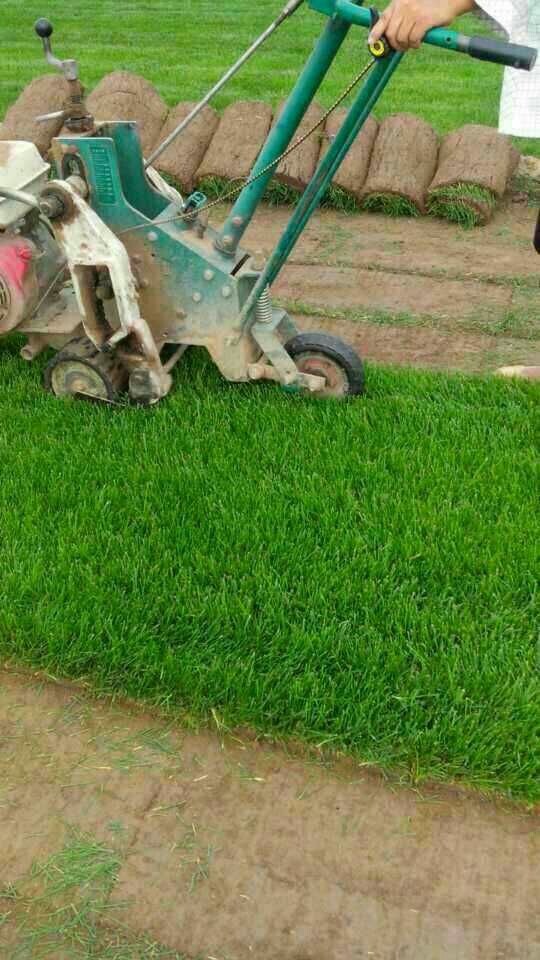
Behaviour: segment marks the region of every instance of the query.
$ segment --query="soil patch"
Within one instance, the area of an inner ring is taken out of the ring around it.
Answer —
[[[325,266],[321,264],[316,271],[313,267],[290,264],[283,272],[274,286],[274,293],[283,298],[311,303],[327,308],[330,313],[337,309],[348,309],[360,311],[382,311],[434,317],[462,319],[484,315],[494,320],[510,307],[511,290],[505,287],[473,280],[451,280],[411,275],[385,274],[383,281],[377,271],[367,271],[360,279],[355,268]]]
[[[422,368],[437,371],[452,371],[473,374],[493,373],[501,364],[540,364],[540,343],[509,337],[495,338],[486,334],[463,332],[419,326],[372,322],[367,319],[361,322],[302,314],[295,317],[300,330],[329,331],[352,345],[366,362]]]
[[[316,752],[308,759],[242,734],[190,732],[133,705],[94,701],[83,689],[10,673],[0,674],[0,777],[3,811],[0,827],[0,855],[4,893],[0,899],[6,960],[32,931],[33,915],[44,908],[30,897],[28,871],[38,861],[53,856],[57,910],[66,860],[57,858],[72,835],[84,834],[86,855],[114,858],[113,883],[106,903],[93,922],[108,930],[120,924],[125,940],[153,939],[157,957],[160,944],[193,957],[275,960],[338,960],[352,958],[442,960],[535,960],[540,946],[537,906],[539,895],[538,818],[522,809],[486,801],[476,794],[440,787],[408,788],[374,774],[352,761],[332,763]],[[81,877],[97,875],[78,857],[77,868]],[[53,956],[72,956],[59,938]],[[66,888],[67,905],[73,901],[72,888]]]

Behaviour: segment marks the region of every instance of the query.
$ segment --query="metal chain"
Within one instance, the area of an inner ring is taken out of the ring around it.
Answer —
[[[377,61],[373,58],[350,83],[344,91],[311,128],[284,151],[255,175],[242,181],[239,185],[226,192],[214,200],[208,202],[196,211],[197,215],[207,211],[238,195],[245,187],[250,186],[279,164],[298,148],[320,127],[366,75]],[[176,215],[167,219],[156,221],[156,225],[160,226],[167,223],[188,219],[194,216],[195,210],[190,212]],[[121,235],[142,229],[149,229],[151,224],[143,223],[118,232]]]

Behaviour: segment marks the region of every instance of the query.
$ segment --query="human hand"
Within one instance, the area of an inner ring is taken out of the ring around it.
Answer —
[[[448,25],[459,15],[473,9],[475,5],[474,0],[392,0],[370,33],[368,42],[372,43],[385,36],[393,49],[403,52],[411,48],[418,48],[427,31],[435,27]]]

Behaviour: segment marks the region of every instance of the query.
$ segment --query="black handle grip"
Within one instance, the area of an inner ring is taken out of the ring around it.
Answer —
[[[468,53],[474,58],[501,64],[521,70],[530,71],[534,68],[538,55],[538,50],[533,48],[504,42],[486,37],[474,36],[469,38]]]
[[[53,26],[50,21],[44,18],[39,18],[36,22],[34,26],[35,31],[38,36],[42,39],[46,39],[50,38],[53,33]]]

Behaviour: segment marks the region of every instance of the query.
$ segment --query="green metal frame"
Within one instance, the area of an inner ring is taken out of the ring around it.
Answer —
[[[244,234],[275,171],[272,164],[288,147],[306,111],[334,60],[351,26],[358,25],[367,28],[371,27],[371,11],[350,0],[309,0],[310,8],[330,18],[324,31],[290,95],[280,118],[270,134],[251,173],[251,178],[258,178],[242,191],[223,227],[218,243],[223,250],[233,251]],[[351,145],[402,58],[401,54],[393,52],[378,63],[362,87],[350,110],[342,129],[324,158],[307,188],[291,221],[275,252],[265,280],[269,284],[275,279],[283,262],[320,200]],[[424,41],[444,49],[467,52],[469,38],[455,32],[443,29],[435,29],[428,32]]]
[[[261,274],[239,270],[247,258],[238,245],[256,211],[280,157],[291,142],[300,123],[338,53],[352,25],[368,28],[372,25],[372,12],[362,6],[361,0],[307,0],[310,8],[329,19],[323,30],[255,164],[248,183],[242,191],[220,231],[207,228],[201,235],[194,230],[195,222],[178,219],[168,223],[168,200],[152,187],[146,177],[137,130],[133,124],[116,123],[100,128],[97,137],[59,137],[64,152],[79,154],[89,183],[92,207],[116,234],[136,227],[141,242],[147,247],[152,243],[171,302],[177,304],[187,315],[191,335],[202,327],[214,338],[219,328],[232,334],[231,343],[238,341],[249,329],[255,337],[260,326],[255,308],[265,290],[275,280],[365,122],[404,56],[392,50],[374,64],[348,111],[345,121],[319,164]],[[423,41],[438,47],[498,62],[526,61],[533,51],[494,41],[474,38],[441,28],[429,31]],[[134,234],[126,234],[126,247],[135,243]]]

